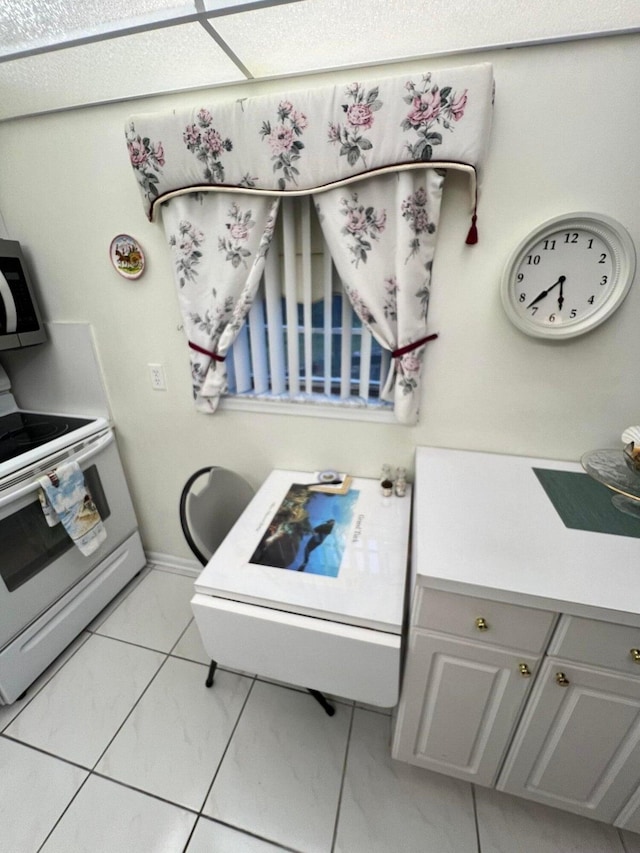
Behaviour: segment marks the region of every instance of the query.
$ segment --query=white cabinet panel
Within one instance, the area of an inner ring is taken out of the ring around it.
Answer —
[[[427,630],[445,633],[496,646],[503,646],[538,653],[544,652],[557,617],[556,613],[422,587],[417,592],[415,606],[414,624]]]
[[[563,615],[549,650],[549,654],[561,658],[589,664],[626,673],[632,676],[640,677],[640,628],[633,627],[567,615]]]
[[[614,825],[634,833],[640,833],[640,786],[635,792],[623,809],[614,821]],[[640,850],[640,837],[638,843]]]
[[[521,675],[520,666],[524,665],[531,674],[534,670],[538,659],[491,647],[420,631],[413,631],[395,732],[393,754],[395,758],[450,775],[488,785],[492,784],[530,684],[530,677]]]
[[[589,667],[573,665],[558,659],[548,658],[543,666],[498,783],[499,789],[596,819],[612,822],[637,786],[640,763],[640,681]]]

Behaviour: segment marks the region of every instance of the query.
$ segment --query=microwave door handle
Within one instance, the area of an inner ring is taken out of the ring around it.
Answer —
[[[17,310],[15,300],[4,274],[0,270],[0,299],[4,304],[6,316],[6,327],[5,332],[8,334],[15,334],[17,331]]]
[[[73,457],[64,460],[63,464],[72,461],[82,464],[95,456],[114,441],[114,435],[111,430],[103,436],[89,447],[85,452]],[[7,494],[0,496],[0,508],[7,505],[20,498],[40,488],[39,479],[36,479],[29,482],[25,485],[15,490],[11,490]]]

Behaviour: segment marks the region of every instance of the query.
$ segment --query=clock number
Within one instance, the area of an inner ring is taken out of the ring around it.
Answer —
[[[556,242],[556,240],[545,240],[544,242],[543,249],[546,250],[555,250]]]
[[[522,303],[526,301],[526,294],[524,293],[520,293],[518,299],[520,303]]]
[[[573,308],[570,313],[570,319],[572,319],[576,317],[577,315],[577,309]]]
[[[606,285],[608,281],[608,277],[607,275],[603,275],[601,280],[600,283],[601,286]]]
[[[587,301],[588,303],[592,305],[594,303],[595,297],[593,294]]]
[[[539,264],[541,259],[539,255],[528,255],[527,258],[527,264],[531,265],[531,264],[535,265]]]
[[[523,273],[519,273],[517,276],[517,282],[520,283],[522,282],[524,278],[524,274]]]
[[[531,308],[532,315],[535,315],[538,310],[538,306],[535,306]]]
[[[588,244],[587,248],[590,249],[592,248],[593,244],[593,238],[590,238],[588,242]]]
[[[578,242],[579,234],[577,233],[568,232],[565,234],[565,238],[564,242],[566,243],[570,243],[574,244]]]
[[[606,253],[601,253],[600,258],[598,262],[600,264],[604,264],[606,261],[607,256]]]
[[[548,316],[550,317],[548,319],[551,323],[555,322],[556,318],[555,312]]]

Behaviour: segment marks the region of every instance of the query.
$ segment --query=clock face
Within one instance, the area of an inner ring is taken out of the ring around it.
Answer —
[[[552,220],[529,236],[518,248],[507,265],[502,284],[503,305],[510,319],[523,331],[534,336],[552,338],[566,338],[582,334],[605,320],[621,303],[629,289],[635,268],[635,252],[628,234],[616,223],[606,217],[584,214],[575,214]]]

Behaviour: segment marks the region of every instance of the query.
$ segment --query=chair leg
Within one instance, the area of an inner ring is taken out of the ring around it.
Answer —
[[[205,683],[206,687],[210,688],[213,684],[214,680],[214,675],[216,670],[217,664],[216,660],[211,660],[210,664],[207,678]]]
[[[307,688],[307,690],[313,697],[322,707],[329,716],[333,716],[335,714],[335,710],[334,706],[329,703],[326,698],[321,692],[311,688]]]

